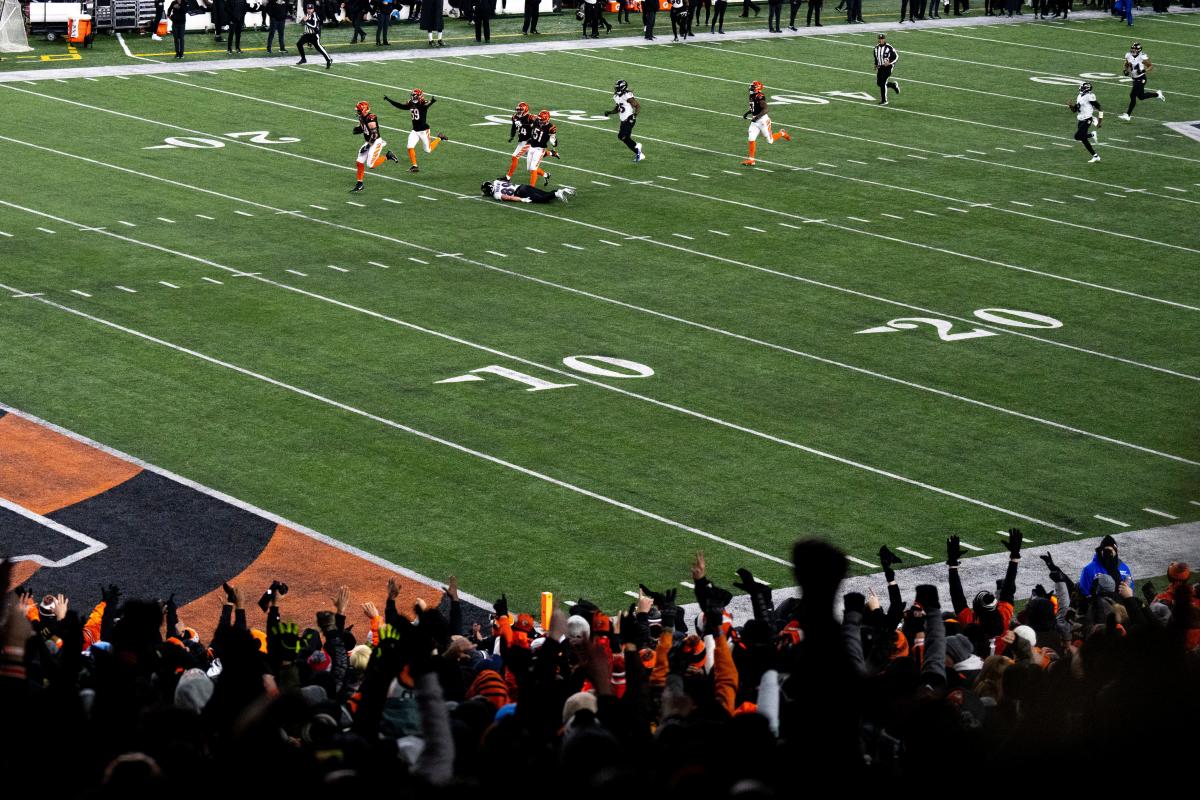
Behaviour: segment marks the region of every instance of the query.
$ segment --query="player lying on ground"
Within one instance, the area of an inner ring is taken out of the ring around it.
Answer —
[[[480,186],[483,196],[492,198],[497,200],[530,203],[548,203],[556,198],[563,202],[568,202],[569,198],[575,194],[575,190],[570,187],[564,187],[552,192],[546,191],[527,184],[515,184],[504,178],[498,178],[492,181],[486,181]]]

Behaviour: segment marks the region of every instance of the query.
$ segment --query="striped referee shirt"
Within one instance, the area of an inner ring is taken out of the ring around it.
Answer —
[[[898,55],[895,49],[888,43],[878,44],[874,49],[874,60],[876,68],[883,66],[890,62],[894,64],[898,59]]]
[[[303,23],[305,27],[305,35],[315,35],[319,36],[321,29],[321,24],[319,15],[315,10],[303,18]]]

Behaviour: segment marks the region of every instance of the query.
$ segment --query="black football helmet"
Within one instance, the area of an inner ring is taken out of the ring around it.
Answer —
[[[1134,42],[1131,46],[1131,51],[1135,56],[1141,52],[1141,47],[1140,42]]]
[[[1093,88],[1091,83],[1085,82],[1080,84],[1079,90],[1079,94],[1086,94],[1092,92]]]
[[[619,80],[615,83],[614,90],[614,94],[620,94],[626,92],[628,89],[628,83],[624,80]]]
[[[493,194],[493,181],[486,181],[481,184],[481,192],[483,196],[487,197],[491,197]]]

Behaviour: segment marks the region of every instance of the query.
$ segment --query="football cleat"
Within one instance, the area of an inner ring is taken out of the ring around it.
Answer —
[[[415,173],[419,172],[419,168],[418,165],[414,164],[410,166],[409,171],[411,173]]]
[[[892,81],[887,84],[897,95],[901,93],[900,88],[897,82]]]
[[[385,154],[385,158],[389,161],[395,162],[399,162],[398,158],[392,151],[388,150]]]
[[[755,160],[751,159],[746,159],[748,160],[744,160],[740,163],[743,165],[750,166],[754,166],[755,164]]]
[[[1090,159],[1088,163],[1094,163],[1098,162],[1102,159],[1101,158],[1099,154],[1094,154]]]
[[[634,163],[637,163],[641,161],[645,160],[646,157],[643,152],[639,150],[639,151],[635,153],[634,158]]]
[[[1165,93],[1160,90],[1158,92],[1158,99],[1163,102],[1165,102],[1166,98],[1165,97]]]
[[[448,141],[449,141],[447,137],[442,133],[439,132],[436,136],[437,139],[443,142]]]
[[[789,133],[785,130],[780,130],[780,134],[783,139],[790,142],[792,138]]]
[[[364,188],[364,183],[361,181],[357,181],[354,187],[351,191],[353,193],[362,192]]]
[[[569,196],[569,192],[566,191],[566,189],[559,189],[554,192],[555,197],[556,197],[561,201],[565,203],[568,202]]]
[[[543,171],[543,186],[548,186],[550,181],[551,175],[548,171]]]
[[[1131,116],[1127,113],[1122,113],[1118,118],[1124,121],[1129,121],[1131,120]]]

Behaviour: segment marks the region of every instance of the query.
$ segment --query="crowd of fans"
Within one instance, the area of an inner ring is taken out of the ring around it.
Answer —
[[[1143,582],[1140,597],[1111,537],[1104,539],[1076,581],[1043,554],[1045,584],[1019,600],[1014,579],[1022,565],[1022,535],[1014,529],[1006,541],[1007,569],[994,586],[963,588],[957,573],[962,550],[956,536],[947,541],[949,599],[933,585],[917,585],[911,606],[902,601],[892,550],[881,548],[888,598],[838,593],[848,564],[842,552],[818,540],[799,541],[792,554],[799,595],[774,606],[771,591],[744,568],[733,586],[749,594],[754,617],[737,627],[725,609],[733,594],[712,582],[701,552],[690,566],[698,614],[685,613],[675,590],[643,588],[636,602],[613,616],[581,598],[566,614],[554,610],[545,631],[533,615],[497,600],[491,620],[467,628],[453,577],[438,604],[398,608],[399,584],[389,581],[383,612],[369,601],[354,613],[345,587],[314,620],[291,621],[279,585],[264,594],[265,626],[252,628],[241,587],[228,586],[219,620],[181,620],[174,602],[124,598],[116,585],[102,589],[99,605],[80,612],[78,599],[7,591],[0,613],[0,761],[9,774],[61,797],[296,797],[300,791],[351,790],[437,796],[504,791],[597,797],[618,792],[696,798],[777,796],[823,785],[836,792],[894,785],[897,778],[928,783],[937,792],[1060,790],[1114,772],[1173,781],[1185,776],[1200,719],[1200,608],[1188,564],[1171,562],[1163,592]],[[1057,784],[1034,781],[1041,769],[1057,771]],[[9,585],[10,564],[0,564],[0,587]]]

